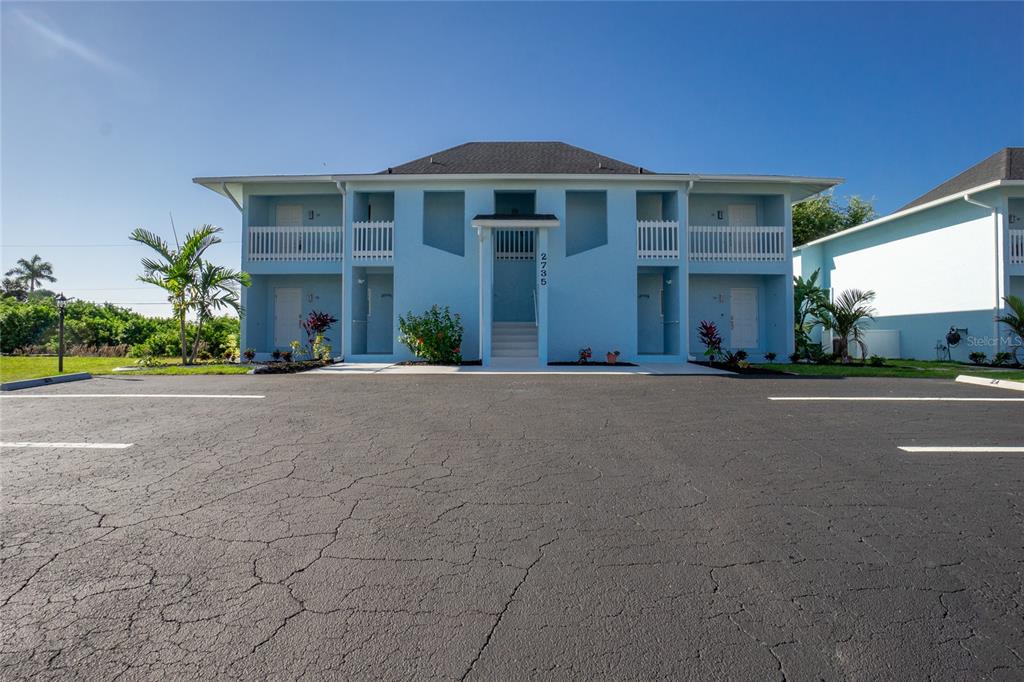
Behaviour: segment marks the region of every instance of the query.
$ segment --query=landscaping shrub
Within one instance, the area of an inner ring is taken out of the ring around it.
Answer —
[[[970,361],[977,365],[981,365],[985,363],[987,357],[986,353],[980,351],[970,352],[969,357]]]
[[[434,305],[422,315],[415,315],[411,312],[405,317],[399,315],[400,342],[410,349],[416,357],[424,359],[431,363],[446,364],[457,364],[461,362],[461,346],[464,329],[459,314],[452,315],[448,306],[441,309],[438,305]]]
[[[1001,366],[1009,363],[1013,356],[1011,352],[1001,351],[996,353],[993,357],[992,364],[997,366]]]
[[[880,367],[885,366],[885,358],[881,356],[877,355],[871,355],[867,362],[874,367]]]
[[[335,317],[328,313],[319,311],[311,311],[306,319],[301,322],[302,327],[306,333],[308,342],[307,348],[310,359],[320,359],[323,354],[323,348],[324,342],[330,340],[325,334],[337,320]]]
[[[773,363],[777,357],[777,354],[774,352],[767,352],[764,356],[768,363]]]
[[[699,323],[698,328],[699,339],[705,346],[704,355],[709,358],[710,363],[714,363],[717,357],[722,354],[721,346],[723,341],[714,322],[704,320]]]

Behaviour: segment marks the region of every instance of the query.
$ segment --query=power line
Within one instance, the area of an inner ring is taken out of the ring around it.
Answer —
[[[94,243],[90,244],[5,244],[3,248],[101,248],[124,247],[145,246],[141,244],[131,243],[119,243],[97,244]],[[241,240],[236,241],[223,241],[218,243],[225,244],[241,244]]]

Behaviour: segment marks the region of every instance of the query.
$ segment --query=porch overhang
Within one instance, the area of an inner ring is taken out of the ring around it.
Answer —
[[[498,214],[480,214],[475,216],[472,221],[472,226],[479,231],[483,229],[505,229],[514,230],[559,228],[560,220],[554,214],[532,214],[520,215]]]

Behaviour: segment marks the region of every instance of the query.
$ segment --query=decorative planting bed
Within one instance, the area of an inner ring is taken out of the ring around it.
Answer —
[[[548,366],[579,366],[583,367],[592,366],[601,367],[614,366],[635,367],[638,366],[634,363],[623,361],[613,363],[597,361],[590,361],[583,363],[576,361],[557,361],[555,362],[548,362]]]
[[[274,362],[257,366],[252,371],[253,374],[289,374],[302,372],[321,367],[331,363],[319,360],[304,360],[306,361]]]

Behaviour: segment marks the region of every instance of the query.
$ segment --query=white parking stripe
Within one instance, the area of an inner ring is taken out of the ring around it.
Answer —
[[[265,395],[227,394],[140,394],[136,393],[116,394],[99,393],[87,394],[75,394],[53,393],[51,394],[20,394],[14,395],[6,394],[0,395],[0,399],[59,399],[82,398],[159,398],[198,399],[264,399]]]
[[[0,442],[0,448],[48,448],[71,449],[125,449],[131,447],[133,443],[86,443],[64,442]]]
[[[862,401],[866,402],[875,401],[892,401],[897,402],[904,401],[911,402],[915,401],[924,402],[1024,402],[1024,398],[991,398],[969,397],[891,397],[887,396],[873,397],[852,396],[848,397],[824,396],[803,396],[797,397],[786,396],[782,397],[767,397],[772,401]]]
[[[899,449],[906,452],[917,453],[950,453],[954,452],[973,453],[1024,453],[1024,447],[1010,446],[977,447],[971,446],[900,446]]]

